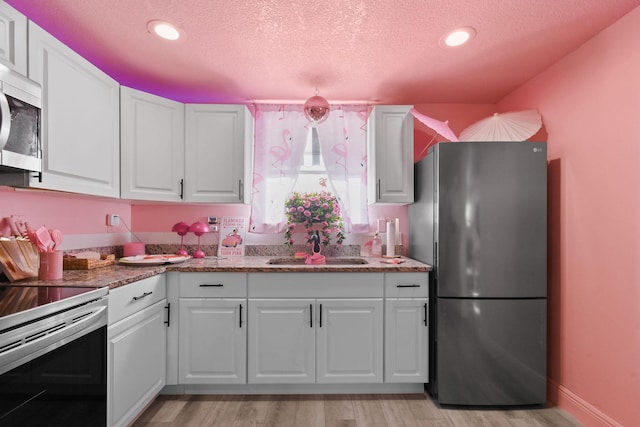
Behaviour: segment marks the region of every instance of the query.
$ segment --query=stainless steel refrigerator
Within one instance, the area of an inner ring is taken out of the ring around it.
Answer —
[[[409,206],[409,256],[432,265],[430,303],[430,375],[428,391],[440,404],[501,406],[545,404],[546,398],[546,299],[547,293],[546,248],[547,182],[546,143],[514,142],[458,142],[436,144],[416,166],[416,202]]]

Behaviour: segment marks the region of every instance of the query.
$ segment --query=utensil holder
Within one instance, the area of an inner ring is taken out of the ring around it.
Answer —
[[[63,251],[55,251],[51,252],[40,252],[40,260],[38,274],[38,278],[41,280],[51,280],[62,279],[63,275]]]

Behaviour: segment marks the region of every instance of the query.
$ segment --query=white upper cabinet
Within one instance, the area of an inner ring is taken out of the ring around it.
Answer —
[[[119,84],[110,77],[32,22],[28,22],[29,78],[41,84],[43,93],[42,135],[43,147],[43,165],[42,182],[32,178],[31,185],[36,187],[110,197],[120,197],[119,110]]]
[[[245,105],[185,104],[122,86],[121,93],[121,176],[122,182],[121,197],[136,200],[219,203],[243,203],[249,191],[250,180],[246,175],[251,169],[251,148],[253,133],[253,118]]]
[[[186,104],[185,140],[185,201],[190,202],[229,203],[248,203],[250,191],[251,150],[253,134],[253,123],[252,116],[245,105],[190,104]]]
[[[409,112],[412,106],[402,105],[398,106],[374,106],[368,121],[368,181],[369,185],[368,196],[369,203],[394,204],[408,204],[414,202],[414,166],[413,162],[414,138],[413,117]]]
[[[0,63],[1,63],[25,76],[27,75],[27,18],[9,5],[0,0]]]
[[[184,172],[184,104],[123,86],[121,90],[121,117],[120,121],[121,143],[121,197],[134,200],[181,201],[184,196],[183,188]]]

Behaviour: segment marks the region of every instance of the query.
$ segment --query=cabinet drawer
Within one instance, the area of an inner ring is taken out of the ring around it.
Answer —
[[[245,273],[180,273],[180,297],[206,298],[210,297],[214,298],[225,297],[246,297],[247,293],[247,278]]]
[[[428,272],[422,272],[418,273],[385,273],[385,295],[387,298],[400,297],[404,298],[423,297],[428,297],[428,289],[429,279]]]
[[[249,297],[255,298],[374,298],[383,296],[383,283],[384,277],[382,273],[256,273],[248,276]]]
[[[135,313],[161,300],[166,298],[166,279],[164,273],[156,276],[151,277],[119,287],[110,291],[109,295],[108,316],[108,322],[110,325]]]

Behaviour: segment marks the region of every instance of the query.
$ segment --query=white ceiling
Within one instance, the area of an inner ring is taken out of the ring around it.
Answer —
[[[575,49],[640,4],[640,0],[409,0],[240,0],[232,1],[210,0],[5,0],[123,84],[183,102],[244,103],[266,101],[302,102],[317,90],[332,103],[353,102],[396,104],[445,103],[493,103]],[[182,41],[170,42],[156,38],[147,32],[146,23],[155,18],[176,23],[187,35]],[[438,42],[443,33],[460,26],[473,26],[478,34],[467,46],[443,49]]]

